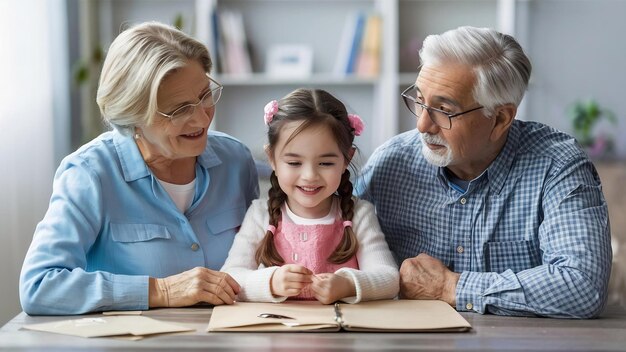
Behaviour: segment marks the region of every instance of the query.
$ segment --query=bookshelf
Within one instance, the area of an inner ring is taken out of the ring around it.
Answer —
[[[169,23],[179,14],[185,19],[183,30],[211,46],[213,40],[212,11],[233,11],[242,15],[248,44],[252,73],[245,75],[234,75],[215,72],[214,76],[226,87],[217,109],[213,128],[231,134],[249,146],[256,158],[264,159],[265,127],[262,121],[262,110],[267,101],[280,98],[297,87],[314,87],[326,89],[346,103],[349,111],[361,115],[366,124],[366,131],[355,140],[361,154],[356,161],[361,166],[375,148],[397,133],[415,128],[415,119],[403,106],[399,95],[403,88],[415,81],[418,62],[417,51],[426,35],[465,25],[496,27],[502,30],[513,27],[515,0],[156,0],[99,0],[93,21],[87,21],[86,33],[97,32],[103,47],[107,47],[123,25],[148,20],[156,20]],[[350,16],[359,13],[378,14],[382,20],[380,47],[380,66],[378,75],[365,77],[349,76],[341,77],[334,73],[343,31]],[[272,77],[265,73],[267,51],[274,44],[303,44],[311,48],[313,53],[313,68],[310,76],[303,78]]]
[[[343,33],[348,22],[356,13],[367,14],[376,13],[386,20],[389,10],[385,0],[345,0],[341,1],[319,0],[263,0],[259,1],[241,0],[214,0],[200,3],[205,19],[211,11],[238,11],[244,19],[246,36],[248,40],[253,73],[241,76],[219,73],[215,76],[225,87],[213,128],[237,137],[249,146],[257,158],[264,159],[262,148],[266,138],[264,134],[265,129],[261,117],[262,108],[269,100],[278,99],[297,87],[314,87],[326,89],[346,103],[350,112],[358,113],[365,121],[368,127],[356,141],[362,153],[360,158],[363,163],[375,147],[394,134],[397,129],[385,118],[381,119],[374,116],[396,116],[395,112],[383,108],[382,102],[391,98],[393,87],[383,77],[394,77],[394,66],[381,67],[378,76],[343,76],[335,74]],[[264,73],[269,48],[275,44],[304,44],[313,50],[313,67],[311,75],[305,78],[275,78]],[[381,40],[381,52],[390,51],[395,42]],[[211,39],[205,36],[204,41],[211,44]]]

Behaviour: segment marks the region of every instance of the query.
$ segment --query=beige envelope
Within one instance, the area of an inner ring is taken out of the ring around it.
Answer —
[[[195,329],[156,320],[148,317],[127,315],[121,316],[103,316],[93,316],[76,319],[37,324],[27,325],[23,326],[24,329],[56,333],[84,337],[97,337],[118,336],[125,335],[140,336],[165,333],[193,331]]]

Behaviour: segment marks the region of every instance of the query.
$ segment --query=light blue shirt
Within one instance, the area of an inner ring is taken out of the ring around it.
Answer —
[[[455,187],[444,170],[428,163],[422,155],[419,133],[415,130],[395,137],[376,150],[364,168],[362,177],[357,179],[356,194],[374,204],[382,229],[398,263],[424,252],[439,259],[452,270],[461,274],[456,291],[456,310],[463,311],[488,312],[505,315],[531,315],[586,318],[599,315],[606,301],[612,258],[607,206],[601,190],[600,180],[592,163],[572,137],[539,123],[516,121],[512,124],[505,146],[485,172],[467,185],[467,189]]]
[[[20,299],[24,311],[29,314],[76,314],[94,311],[117,310],[148,310],[148,295],[149,277],[161,278],[180,273],[195,267],[206,267],[217,271],[222,266],[249,205],[259,194],[257,171],[249,150],[234,138],[218,132],[210,132],[206,149],[197,159],[195,195],[191,206],[185,213],[181,212],[147,166],[133,138],[114,131],[104,133],[64,159],[56,172],[48,212],[36,228],[33,240],[25,258],[20,278]]]

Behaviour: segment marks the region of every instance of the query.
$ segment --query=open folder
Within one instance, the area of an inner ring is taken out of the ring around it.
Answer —
[[[314,331],[318,332],[346,330],[351,331],[406,332],[434,332],[467,331],[472,327],[461,315],[445,302],[433,300],[383,300],[350,304],[336,303],[332,305],[323,305],[318,302],[251,303],[240,302],[230,305],[216,306],[213,310],[207,331],[236,332],[250,331],[259,332]]]

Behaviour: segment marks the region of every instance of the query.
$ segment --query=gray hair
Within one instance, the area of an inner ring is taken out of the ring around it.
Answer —
[[[451,30],[439,35],[429,35],[424,41],[423,46],[419,53],[422,66],[432,64],[440,64],[448,62],[454,62],[472,67],[477,79],[473,93],[474,99],[481,105],[485,107],[487,114],[492,114],[496,106],[507,104],[519,105],[527,88],[532,68],[530,61],[519,44],[512,36],[487,28],[478,28],[466,26]]]
[[[125,134],[132,134],[135,126],[143,124],[149,125],[152,121],[157,110],[157,93],[162,80],[170,73],[179,68],[186,66],[190,60],[196,60],[209,74],[212,64],[206,46],[177,29],[167,25],[155,22],[146,22],[130,28],[119,34],[110,46],[104,62],[97,93],[97,101],[104,121],[117,130]]]

